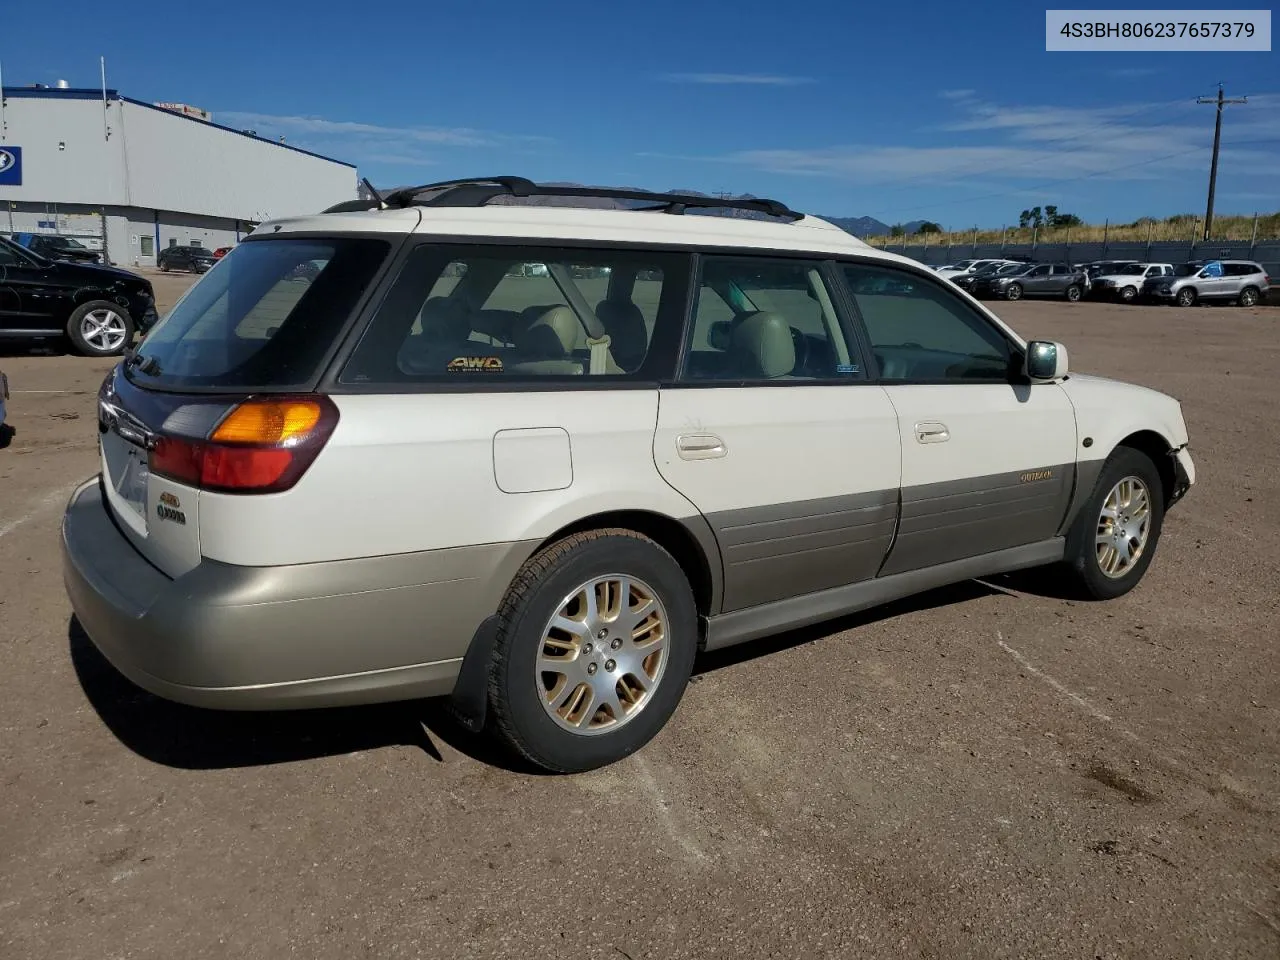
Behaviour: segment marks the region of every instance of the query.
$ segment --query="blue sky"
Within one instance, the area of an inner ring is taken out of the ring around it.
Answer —
[[[1250,95],[1249,105],[1227,109],[1217,208],[1221,213],[1280,210],[1280,53],[1046,53],[1043,5],[1023,3],[692,2],[407,2],[209,3],[113,6],[71,1],[7,4],[0,33],[0,61],[7,86],[67,79],[74,87],[98,84],[98,55],[107,56],[108,85],[138,99],[183,101],[213,110],[215,120],[353,162],[378,185],[508,173],[548,180],[756,193],[826,216],[872,215],[888,223],[927,217],[952,228],[1013,222],[1021,208],[1047,202],[1096,222],[1203,210],[1214,109],[1193,103],[1224,81],[1229,95]]]

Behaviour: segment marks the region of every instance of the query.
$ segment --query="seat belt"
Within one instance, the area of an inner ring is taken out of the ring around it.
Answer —
[[[610,366],[615,366],[610,349],[612,340],[562,263],[547,264],[548,271],[573,310],[577,313],[586,327],[588,336],[586,342],[590,350],[589,361],[589,375],[600,375],[612,372]]]

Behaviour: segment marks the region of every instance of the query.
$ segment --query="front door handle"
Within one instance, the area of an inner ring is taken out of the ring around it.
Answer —
[[[682,459],[691,460],[721,458],[727,455],[727,449],[722,439],[712,434],[685,434],[677,437],[676,445],[679,455]]]
[[[915,425],[916,440],[921,443],[936,443],[949,441],[950,435],[949,430],[945,424],[935,421],[922,421]]]

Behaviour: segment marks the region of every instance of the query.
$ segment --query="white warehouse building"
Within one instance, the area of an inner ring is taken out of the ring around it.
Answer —
[[[105,250],[108,260],[123,265],[154,265],[157,251],[168,246],[194,244],[213,249],[234,244],[262,220],[313,213],[358,194],[355,166],[212,122],[204,111],[178,104],[152,104],[122,96],[114,90],[35,86],[0,89],[0,234],[54,233],[75,238],[87,246]]]

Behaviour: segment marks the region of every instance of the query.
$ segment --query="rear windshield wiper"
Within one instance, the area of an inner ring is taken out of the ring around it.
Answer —
[[[160,364],[154,356],[144,358],[138,351],[131,348],[125,352],[124,369],[136,368],[143,375],[154,376],[160,373]]]

